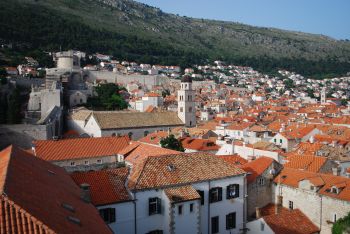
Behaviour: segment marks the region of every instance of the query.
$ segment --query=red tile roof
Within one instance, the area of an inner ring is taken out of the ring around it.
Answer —
[[[140,162],[146,158],[152,156],[167,155],[172,154],[176,154],[180,153],[180,152],[173,150],[168,149],[157,146],[150,145],[136,142],[128,146],[130,147],[127,148],[132,149],[128,152],[125,149],[124,151],[120,153],[124,156],[125,160],[130,163],[133,164]],[[128,153],[122,154],[125,152],[127,152]],[[134,147],[132,146],[137,145]]]
[[[226,161],[226,162],[236,166],[243,165],[249,162],[247,161],[249,160],[247,160],[243,158],[237,154],[233,155],[218,155],[217,157],[222,159]]]
[[[140,139],[138,141],[145,143],[157,145],[159,145],[161,140],[169,135],[169,133],[164,131],[157,131],[159,132],[154,132],[147,135],[147,136]]]
[[[250,175],[247,175],[247,180],[248,184],[254,182],[258,176],[259,176],[265,172],[270,166],[273,162],[274,160],[270,158],[266,157],[260,157],[255,160],[247,163],[240,167],[245,171],[251,173]]]
[[[35,149],[35,155],[38,157],[48,161],[53,161],[68,160],[86,158],[90,158],[116,155],[124,148],[128,146],[130,139],[126,136],[121,137],[111,137],[89,138],[61,139],[63,140],[46,140],[34,141]]]
[[[164,191],[168,198],[172,203],[187,201],[193,200],[200,199],[200,195],[198,193],[191,185],[187,185],[187,186],[174,187],[166,189]]]
[[[0,233],[34,233],[44,231],[51,233],[112,233],[108,226],[104,223],[95,207],[91,204],[85,202],[80,198],[81,190],[63,169],[42,160],[16,147],[11,146],[0,152]],[[72,207],[68,209],[63,206]],[[80,222],[75,224],[74,220]],[[71,209],[74,209],[73,213]]]
[[[215,144],[217,143],[207,139],[200,139],[187,137],[185,138],[180,138],[179,140],[181,141],[183,148],[192,150],[203,151],[216,151],[221,147]]]
[[[294,155],[288,157],[288,161],[284,166],[284,167],[305,170],[313,172],[319,172],[322,167],[327,161],[327,157],[322,157],[310,155]]]
[[[239,168],[227,163],[221,159],[212,154],[200,152],[202,153],[179,154],[173,155],[165,155],[149,157],[141,163],[139,163],[132,169],[128,185],[130,190],[140,190],[154,188],[158,188],[173,185],[180,185],[190,184],[195,182],[204,181],[223,178],[240,175],[243,175],[245,172]]]
[[[321,230],[314,224],[313,224],[311,220],[298,209],[293,210],[289,210],[285,208],[281,208],[279,213],[277,214],[274,213],[274,206],[275,205],[271,204],[261,209],[261,212],[265,221],[268,225],[273,231],[274,233],[279,234],[312,234],[317,233]]]
[[[350,179],[345,177],[337,176],[330,174],[325,174],[317,173],[301,170],[289,168],[284,168],[278,176],[274,180],[275,183],[280,183],[292,187],[298,188],[300,181],[304,180],[308,180],[316,186],[318,185],[322,186],[318,191],[319,194],[337,199],[342,200],[350,201]],[[333,187],[339,188],[339,193],[334,193],[329,190]]]
[[[107,170],[86,172],[76,172],[70,175],[77,185],[85,183],[90,184],[91,201],[95,206],[99,206],[108,204],[117,203],[130,200],[130,198],[125,186],[125,184],[128,174],[128,168],[124,167],[124,168],[111,169]]]

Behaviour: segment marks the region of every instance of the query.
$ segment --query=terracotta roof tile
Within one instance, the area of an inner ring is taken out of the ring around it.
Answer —
[[[213,141],[206,139],[199,139],[187,137],[186,138],[182,138],[178,139],[181,141],[183,147],[186,149],[201,151],[216,151],[221,147],[217,145]]]
[[[146,158],[152,156],[167,155],[172,154],[176,154],[180,153],[180,152],[173,150],[151,145],[140,143],[139,144],[126,154],[122,154],[127,162],[134,164],[140,162]]]
[[[143,112],[136,112],[116,111],[112,112],[105,111],[101,112],[93,112],[92,116],[93,116],[96,120],[101,129],[112,129],[129,128],[142,127],[163,126],[179,126],[184,125],[177,115],[172,112],[153,112],[149,113]]]
[[[317,184],[322,184],[324,181],[324,184],[318,191],[319,194],[337,199],[342,200],[350,201],[350,179],[345,177],[337,176],[330,174],[325,174],[317,173],[301,170],[289,168],[284,168],[278,176],[274,180],[275,183],[280,183],[289,186],[293,187],[298,188],[300,181],[305,180],[310,180]],[[339,188],[339,193],[334,193],[329,190],[333,187],[338,185],[346,186],[340,189]]]
[[[251,174],[247,176],[247,182],[250,183],[254,182],[258,176],[259,176],[267,170],[274,161],[273,159],[266,157],[260,157],[255,160],[247,163],[241,166],[240,168],[247,172],[251,173]]]
[[[161,140],[162,139],[167,137],[169,133],[164,131],[157,131],[159,132],[154,132],[147,135],[147,136],[140,139],[138,141],[145,143],[156,145],[159,145]]]
[[[46,140],[34,141],[35,151],[35,155],[40,158],[49,161],[69,160],[71,159],[90,158],[108,156],[116,155],[129,144],[130,139],[126,136],[121,137],[111,137],[89,138],[61,139],[63,140]]]
[[[218,155],[217,157],[222,159],[226,161],[226,162],[236,166],[243,165],[249,162],[247,161],[249,160],[247,160],[243,158],[237,154],[233,155]]]
[[[307,216],[302,213],[299,209],[289,210],[285,208],[282,208],[280,214],[272,214],[262,217],[265,221],[273,231],[274,233],[279,234],[312,234],[317,233],[321,230],[314,224],[312,222]],[[266,213],[263,209],[271,209],[271,206],[274,210],[274,205],[268,205],[268,208],[262,208],[262,213]]]
[[[180,154],[149,157],[141,163],[136,164],[131,173],[128,185],[131,190],[140,190],[161,187],[172,185],[181,185],[193,183],[199,181],[203,181],[217,179],[234,176],[241,175],[245,173],[244,171],[232,165],[228,164],[223,160],[209,153],[192,153],[188,154]]]
[[[26,232],[33,233],[41,230],[45,230],[49,233],[81,233],[111,233],[111,231],[101,218],[95,207],[91,204],[85,202],[80,198],[81,190],[63,169],[38,158],[16,147],[11,146],[0,152],[0,166],[1,174],[0,195],[0,229],[2,233],[21,233]],[[80,224],[70,221],[68,217],[74,217]],[[6,225],[5,220],[12,220],[11,226]],[[64,204],[74,209],[74,213],[70,209],[64,208]],[[31,225],[29,227],[27,221],[31,221]],[[15,218],[18,214],[19,219]],[[3,231],[5,227],[6,231]]]
[[[305,170],[313,172],[319,172],[322,167],[327,161],[328,160],[326,157],[322,157],[310,155],[294,155],[287,158],[288,162],[284,164],[284,167],[290,168],[299,169]]]
[[[124,168],[111,169],[107,170],[86,172],[76,172],[70,175],[77,185],[85,183],[90,184],[91,199],[92,203],[96,206],[104,205],[109,204],[121,202],[131,200],[125,186],[125,184],[128,174],[128,168],[124,167]]]
[[[188,185],[189,186],[172,187],[174,188],[164,189],[165,193],[170,201],[173,203],[193,200],[200,199],[200,195],[198,193],[192,186]]]

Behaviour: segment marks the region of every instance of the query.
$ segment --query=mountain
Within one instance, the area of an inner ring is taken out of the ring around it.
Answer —
[[[326,36],[268,28],[257,27],[231,22],[191,18],[165,13],[159,9],[144,4],[129,0],[0,0],[0,41],[12,41],[17,43],[20,50],[53,50],[74,48],[90,52],[96,52],[112,54],[118,58],[150,63],[173,64],[179,64],[183,66],[220,59],[240,65],[249,65],[261,71],[272,72],[279,68],[283,68],[298,72],[304,75],[318,77],[344,74],[350,71],[350,42],[336,40]]]

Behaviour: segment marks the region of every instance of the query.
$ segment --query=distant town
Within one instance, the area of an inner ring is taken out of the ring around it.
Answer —
[[[142,234],[189,233],[270,233],[325,234],[332,233],[332,228],[350,219],[350,76],[316,79],[282,69],[272,74],[263,74],[250,67],[236,65],[217,60],[207,64],[195,64],[186,68],[173,64],[166,65],[146,64],[120,60],[109,55],[97,53],[89,54],[82,51],[69,50],[47,53],[54,61],[55,67],[43,67],[35,57],[24,57],[25,63],[12,67],[0,67],[0,190],[0,233],[138,233]]]

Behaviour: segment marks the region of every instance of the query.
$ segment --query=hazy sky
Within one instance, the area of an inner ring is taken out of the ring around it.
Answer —
[[[278,28],[327,35],[339,39],[350,39],[350,0],[136,0],[148,4],[157,7],[166,12],[192,17],[199,18],[215,19],[239,22],[251,25]]]

